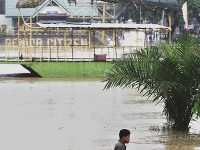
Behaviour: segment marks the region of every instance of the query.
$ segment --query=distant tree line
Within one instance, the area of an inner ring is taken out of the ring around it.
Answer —
[[[131,18],[133,22],[140,23],[148,22],[157,24],[161,22],[163,12],[163,8],[159,7],[150,7],[142,5],[140,6],[133,3],[130,3],[127,8],[126,6],[127,4],[127,2],[123,2],[125,3],[117,3],[116,5],[116,9],[119,13],[121,9],[126,7],[123,11],[119,16],[115,16],[117,17],[117,20],[125,22],[126,21]],[[176,27],[182,27],[184,26],[184,22],[182,12],[182,6],[185,2],[185,0],[177,0],[179,4],[179,9],[175,10],[173,10],[165,9],[165,14],[164,21],[166,26],[168,24],[167,19],[169,15],[172,16],[172,33],[174,33]],[[200,21],[200,1],[198,0],[191,0],[189,1],[188,2],[188,12],[189,24],[193,24],[196,26],[194,27],[199,27]]]

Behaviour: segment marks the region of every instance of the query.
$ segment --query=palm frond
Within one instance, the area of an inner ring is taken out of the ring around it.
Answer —
[[[106,89],[113,87],[133,88],[137,88],[141,92],[145,91],[145,95],[153,97],[153,100],[164,100],[169,99],[171,91],[173,93],[172,98],[174,93],[181,93],[188,94],[184,92],[195,88],[200,81],[200,66],[199,41],[192,37],[188,36],[179,39],[175,45],[171,46],[168,44],[163,42],[159,45],[149,47],[136,52],[131,54],[127,57],[125,57],[114,62],[116,64],[108,71],[103,79],[103,82],[107,82],[105,88]]]

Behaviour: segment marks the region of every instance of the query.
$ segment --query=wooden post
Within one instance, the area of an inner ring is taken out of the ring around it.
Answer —
[[[116,34],[117,36],[116,28],[114,31],[115,43],[115,49],[114,47],[115,51],[115,55],[117,59],[117,51],[116,46],[117,48],[117,39]]]
[[[29,44],[30,42],[29,46],[30,48],[29,55],[30,61],[32,61],[32,16],[30,16],[30,39]]]
[[[73,29],[72,27],[72,35],[71,33],[72,39],[72,61],[74,61],[74,37],[73,33],[74,35]]]
[[[56,62],[58,62],[59,58],[59,47],[57,37],[56,39]]]
[[[102,23],[105,23],[105,19],[106,15],[105,17],[106,13],[105,15],[106,11],[106,3],[104,1],[103,6],[103,12],[102,19]],[[105,31],[102,31],[102,42],[104,45],[105,39]]]
[[[6,63],[8,60],[8,58],[9,54],[8,56],[9,50],[8,52],[8,47],[9,46],[5,45],[6,50],[5,55],[6,53]],[[18,46],[18,50],[19,52],[19,48]],[[19,62],[19,59],[18,60]]]
[[[146,37],[147,39],[146,32],[147,34],[146,29],[146,27],[144,33],[145,31],[144,35],[145,33],[144,40],[144,48],[146,48]]]
[[[172,24],[171,16],[170,14],[168,18],[169,24],[169,28],[171,28]],[[169,44],[171,44],[172,40],[171,30],[167,31],[169,32]]]
[[[95,30],[93,30],[93,34],[94,38],[93,37],[94,41],[94,54],[96,54],[96,48],[95,50],[96,42],[96,38],[95,40],[96,35]]]
[[[26,52],[27,54],[27,45],[26,32],[26,26],[24,26],[24,54],[27,59]]]
[[[51,29],[48,29],[48,35],[49,33],[48,42],[49,42],[48,45],[48,53],[49,51],[48,58],[48,63],[50,61],[51,55],[51,41],[50,36],[51,38],[50,31],[49,30]]]
[[[114,52],[115,48],[115,43],[116,45],[115,36],[115,30],[113,30],[113,38],[112,36],[113,40],[113,60],[114,58],[114,54],[115,50]]]
[[[18,63],[20,59],[20,16],[18,16]],[[7,62],[7,59],[6,60]]]
[[[67,48],[66,43],[67,45],[66,41],[67,43],[66,38],[66,29],[65,27],[64,34],[64,51],[65,63],[66,61],[66,51],[67,49],[66,46]]]
[[[138,29],[136,29],[136,50],[138,50]]]
[[[90,55],[91,45],[91,29],[89,29],[88,34],[88,44],[89,56],[89,61],[91,57]]]

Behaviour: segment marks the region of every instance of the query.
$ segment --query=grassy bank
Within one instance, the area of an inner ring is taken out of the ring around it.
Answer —
[[[112,66],[112,63],[110,62],[18,62],[9,62],[6,64],[23,64],[31,68],[40,75],[45,78],[99,78],[103,77],[104,74],[106,70]]]

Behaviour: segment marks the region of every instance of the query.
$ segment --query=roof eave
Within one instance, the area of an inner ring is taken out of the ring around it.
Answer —
[[[41,5],[37,7],[40,7],[33,15],[34,18],[38,13],[40,11],[49,4],[50,1],[46,1]],[[56,1],[58,0],[51,0],[53,1],[64,11],[68,14],[71,14],[61,5],[59,5],[61,4]],[[46,3],[45,4],[45,2],[46,2]]]

